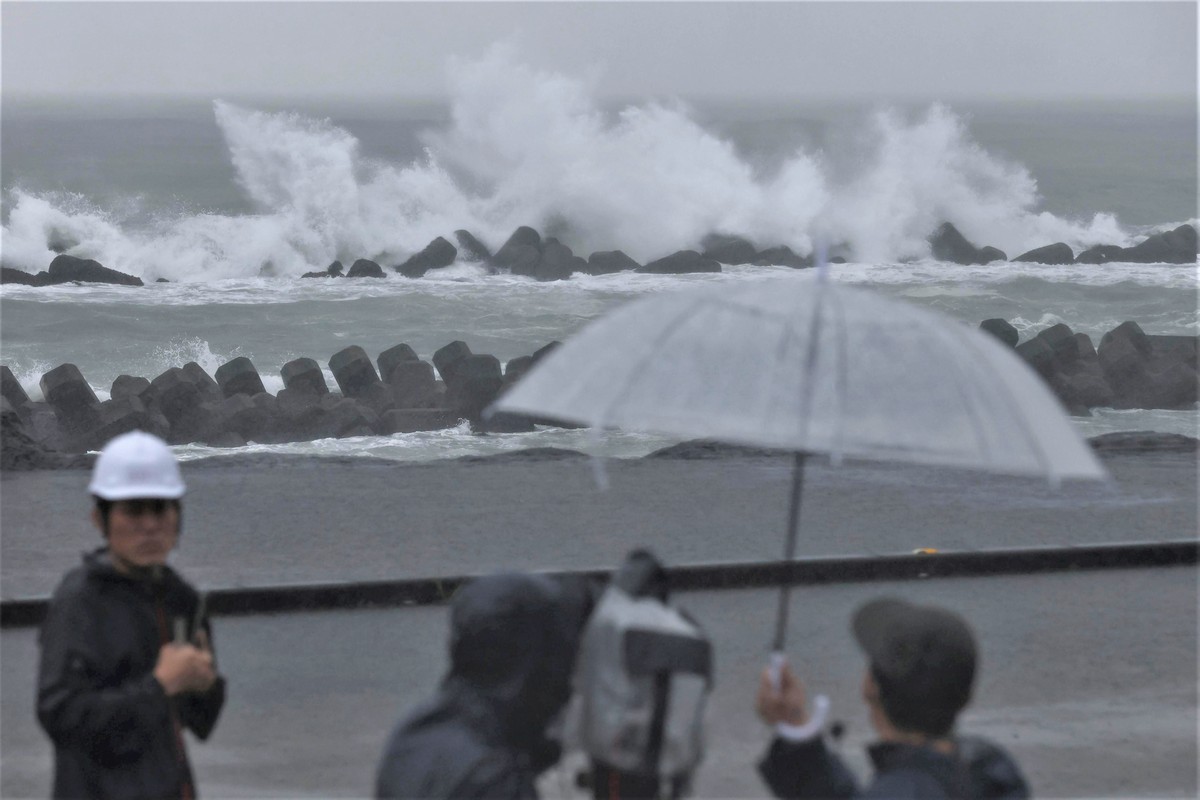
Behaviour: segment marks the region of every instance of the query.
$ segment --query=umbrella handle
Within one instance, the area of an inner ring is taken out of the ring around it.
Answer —
[[[780,650],[775,650],[770,653],[768,663],[768,673],[772,686],[776,691],[780,691],[782,679],[782,672],[787,660],[785,653]]]

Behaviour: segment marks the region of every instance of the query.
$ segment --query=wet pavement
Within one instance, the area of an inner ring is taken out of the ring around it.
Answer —
[[[830,694],[834,716],[848,725],[842,749],[860,771],[866,770],[860,747],[870,734],[857,693],[862,664],[846,628],[855,605],[882,592],[957,608],[975,625],[982,643],[982,667],[975,702],[963,719],[963,730],[990,736],[1016,754],[1040,797],[1196,797],[1197,786],[1197,570],[1193,567],[1162,568],[804,587],[794,592],[789,651],[812,690]],[[445,666],[445,607],[414,608],[216,619],[219,660],[230,682],[228,707],[210,742],[190,744],[203,798],[367,797],[384,736],[403,709],[428,694]],[[768,738],[751,710],[755,683],[766,654],[775,595],[763,590],[684,593],[677,599],[707,627],[716,645],[717,682],[709,713],[709,752],[696,786],[699,797],[761,797],[765,793],[752,768]],[[48,796],[51,751],[33,716],[33,686],[37,655],[35,630],[23,629],[0,633],[0,795],[7,798]],[[582,797],[568,768],[546,774],[542,786],[546,797]]]

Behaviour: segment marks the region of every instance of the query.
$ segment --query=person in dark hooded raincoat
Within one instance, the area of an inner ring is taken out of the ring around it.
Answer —
[[[166,563],[179,541],[185,486],[176,460],[165,442],[147,433],[135,431],[113,438],[97,457],[89,490],[96,501],[91,518],[104,537],[105,546],[85,555],[81,564],[68,572],[52,596],[41,631],[36,710],[38,720],[54,745],[53,798],[194,799],[198,796],[183,734],[185,729],[205,740],[212,732],[225,702],[225,681],[218,671],[212,644],[212,630],[198,592]]]
[[[977,648],[971,629],[957,614],[938,607],[913,605],[897,599],[881,598],[865,604],[854,615],[852,632],[869,661],[861,689],[879,740],[867,749],[876,772],[871,785],[861,788],[840,757],[826,746],[821,733],[827,702],[818,697],[816,712],[810,712],[804,686],[785,663],[777,677],[767,667],[761,678],[757,701],[758,713],[777,733],[759,767],[760,774],[775,796],[795,800],[802,798],[859,798],[941,800],[948,798],[981,798],[1015,800],[1030,797],[1029,787],[1017,764],[1002,748],[979,737],[955,735],[954,728],[958,715],[970,700],[976,670]]]
[[[580,635],[591,605],[587,586],[533,574],[503,573],[476,579],[458,590],[451,604],[450,667],[435,695],[402,718],[389,736],[376,772],[375,797],[382,798],[537,798],[536,777],[559,760],[562,747],[547,735],[547,728],[560,714],[570,698],[572,670]]]

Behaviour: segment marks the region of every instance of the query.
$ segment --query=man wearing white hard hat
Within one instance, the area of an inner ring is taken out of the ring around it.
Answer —
[[[195,798],[196,792],[184,742],[184,728],[205,740],[214,728],[225,698],[224,679],[218,675],[211,644],[211,630],[199,593],[165,562],[180,538],[181,500],[186,490],[176,459],[162,439],[137,430],[112,439],[99,454],[88,489],[96,501],[91,518],[105,539],[105,545],[83,556],[83,563],[68,572],[53,595],[41,633],[37,717],[55,745],[54,798]]]

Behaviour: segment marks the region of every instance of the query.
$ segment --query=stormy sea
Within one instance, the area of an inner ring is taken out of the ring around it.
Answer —
[[[143,288],[88,284],[0,288],[0,357],[35,400],[42,374],[65,361],[76,364],[102,401],[121,373],[149,377],[193,360],[210,372],[238,355],[251,359],[272,394],[283,387],[279,367],[304,355],[319,361],[333,387],[328,357],[353,343],[372,356],[405,342],[424,360],[454,339],[506,362],[566,336],[630,297],[705,282],[742,283],[799,274],[787,265],[725,266],[720,274],[658,275],[630,272],[539,282],[465,261],[410,279],[390,270],[437,238],[465,228],[494,251],[522,224],[557,238],[579,255],[618,248],[640,263],[692,248],[713,232],[741,236],[764,248],[783,244],[804,256],[820,241],[836,243],[847,262],[831,265],[831,277],[940,310],[971,325],[996,317],[1009,321],[1025,339],[1061,321],[1094,341],[1127,319],[1151,334],[1200,334],[1196,264],[1049,265],[1000,261],[979,267],[933,260],[927,237],[947,220],[975,244],[998,247],[1010,257],[1060,241],[1077,252],[1100,243],[1126,246],[1197,219],[1196,107],[1150,103],[1022,105],[1014,102],[883,104],[688,102],[676,98],[600,99],[580,79],[541,72],[496,53],[453,68],[445,102],[289,101],[269,98],[49,99],[4,97],[2,133],[2,262],[6,266],[37,273],[62,252],[144,279]],[[551,445],[634,458],[669,442],[651,435],[542,429],[520,434],[473,435],[466,425],[444,431],[248,446],[251,451],[423,460]],[[1197,435],[1198,410],[1099,410],[1074,420],[1085,436],[1136,429]],[[386,279],[304,280],[300,275],[363,257],[385,265]],[[175,448],[187,460],[215,453],[202,444]]]

